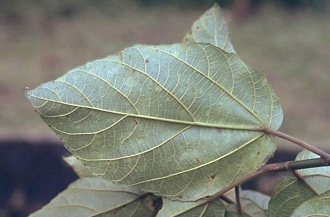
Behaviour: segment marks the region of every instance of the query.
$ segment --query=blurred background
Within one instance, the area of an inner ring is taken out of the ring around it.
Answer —
[[[280,98],[284,112],[284,122],[280,130],[329,151],[330,131],[330,12],[330,2],[325,0],[143,0],[83,0],[79,1],[69,0],[53,0],[49,1],[35,0],[28,1],[20,0],[0,0],[0,216],[20,217],[25,216],[41,207],[66,187],[76,176],[60,157],[67,152],[56,137],[40,119],[24,95],[24,87],[34,88],[41,83],[57,78],[69,70],[88,61],[104,57],[136,43],[157,44],[180,42],[195,20],[216,2],[222,7],[231,33],[232,42],[239,56],[250,65],[264,73]],[[275,156],[277,160],[285,160],[294,159],[294,153],[300,150],[294,145],[279,139],[280,152]],[[267,186],[262,192],[270,193],[272,188]]]

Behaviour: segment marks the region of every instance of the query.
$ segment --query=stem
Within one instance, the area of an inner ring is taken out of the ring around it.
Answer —
[[[327,153],[322,150],[307,143],[303,141],[289,135],[272,129],[270,128],[265,128],[265,132],[284,139],[296,144],[303,148],[308,150],[318,155],[328,162],[330,161],[330,154]]]
[[[237,206],[238,212],[240,215],[241,216],[245,215],[244,214],[241,202],[240,194],[240,190],[239,186],[236,186],[235,189],[235,195]]]
[[[223,194],[233,188],[253,179],[265,174],[268,173],[284,171],[289,171],[314,167],[330,166],[330,159],[326,160],[325,160],[321,158],[317,158],[315,159],[311,159],[298,161],[294,161],[282,162],[278,163],[266,164],[256,171],[232,183],[219,191],[213,195],[207,198],[207,200],[203,201],[190,208],[196,208],[216,200]]]

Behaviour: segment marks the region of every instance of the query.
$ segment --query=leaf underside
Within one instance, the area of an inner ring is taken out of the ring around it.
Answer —
[[[316,195],[305,183],[298,179],[292,174],[285,176],[278,182],[274,191],[272,194],[271,199],[269,203],[269,212],[270,216],[279,217],[290,217],[293,211],[305,201],[312,198]]]
[[[71,184],[70,184],[68,188],[57,196],[48,204],[40,210],[29,216],[32,217],[56,216],[67,217],[92,217],[101,216],[105,217],[116,216],[120,217],[125,216],[139,217],[142,216],[150,216],[152,212],[147,205],[143,198],[139,199],[145,193],[135,188],[129,188],[121,187],[108,181],[96,177],[80,178]]]
[[[329,165],[324,167],[320,167],[312,168],[297,170],[298,173],[303,177],[305,181],[309,186],[312,189],[319,195],[324,193],[328,191],[330,191],[330,169]],[[315,158],[319,158],[319,156],[307,150],[302,150],[297,156],[295,160],[297,161],[301,160],[305,160]]]
[[[257,191],[251,190],[242,190],[240,194],[242,198],[244,198],[254,202],[257,206],[264,210],[268,210],[268,205],[270,200],[270,196],[263,194]]]
[[[248,217],[266,217],[268,216],[265,211],[265,210],[262,209],[252,201],[248,199],[242,198],[241,201],[242,209],[244,213],[244,215],[243,216]],[[230,204],[226,206],[226,217],[238,217],[242,216],[237,209],[237,204]]]
[[[46,83],[26,93],[36,110],[53,131],[59,136],[67,148],[96,175],[124,185],[137,186],[141,189],[159,195],[182,200],[195,200],[212,194],[236,180],[258,169],[275,151],[274,137],[261,130],[267,127],[278,129],[282,121],[282,112],[278,98],[262,74],[247,65],[236,56],[209,44],[189,43],[153,46],[138,45],[125,49],[118,54],[88,63],[71,71],[54,81]]]
[[[326,193],[316,196],[309,200],[305,202],[301,205],[293,212],[292,217],[309,216],[326,217],[330,216],[330,191],[326,192]]]
[[[193,207],[195,206],[199,203],[204,201],[206,199],[202,199],[198,201],[190,202],[173,201],[169,199],[165,198],[163,198],[163,207],[159,212],[156,217],[166,217],[170,216],[183,217],[193,217],[197,216],[204,217],[211,217],[215,216],[220,217],[225,216],[225,207],[223,203],[222,203],[220,199],[204,205],[197,207]]]
[[[187,34],[184,39],[184,41],[188,41],[200,43],[209,43],[215,46],[220,48],[229,53],[236,53],[230,40],[228,27],[220,8],[216,3],[214,6],[204,13],[199,19],[195,21],[191,29]]]
[[[81,178],[86,177],[93,177],[93,175],[90,170],[83,165],[83,163],[73,156],[71,155],[72,156],[64,157],[63,156],[63,160],[73,169],[77,176]]]

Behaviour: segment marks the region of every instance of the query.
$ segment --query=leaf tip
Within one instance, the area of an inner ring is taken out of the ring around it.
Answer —
[[[23,90],[23,92],[28,99],[30,99],[30,94],[31,96],[30,91],[31,91],[29,87],[25,87]]]
[[[219,3],[214,3],[213,6],[215,8],[219,8],[221,7],[217,4]]]

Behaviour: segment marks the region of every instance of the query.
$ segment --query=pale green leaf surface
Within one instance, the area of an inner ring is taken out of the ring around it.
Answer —
[[[315,192],[320,195],[321,194],[330,190],[330,169],[329,165],[324,167],[320,167],[305,169],[297,170],[297,171],[304,179]],[[295,160],[297,161],[300,160],[304,160],[316,158],[317,158],[321,157],[307,150],[304,150],[299,153],[298,154]]]
[[[94,217],[98,216],[109,217],[133,216],[137,217],[144,216],[150,216],[152,212],[143,199],[139,199],[141,195],[146,194],[135,188],[129,187],[122,187],[100,178],[96,177],[80,178],[73,183],[65,190],[57,196],[48,204],[38,211],[30,215],[32,217],[42,217],[46,216],[57,217]]]
[[[269,217],[290,217],[294,210],[304,202],[312,198],[316,195],[308,186],[301,181],[296,178],[293,174],[289,174],[291,175],[284,176],[277,184],[271,196],[271,199],[269,203]]]
[[[329,217],[330,215],[330,191],[326,192],[326,193],[316,196],[300,205],[293,213],[291,217],[295,217],[308,216],[313,217],[311,216],[320,217]]]
[[[27,96],[43,119],[62,140],[66,147],[96,175],[126,185],[135,185],[146,191],[159,195],[186,200],[195,200],[214,193],[238,179],[256,170],[271,156],[276,148],[273,137],[260,130],[265,127],[278,129],[282,121],[282,111],[278,98],[262,74],[248,66],[234,54],[229,54],[214,46],[207,44],[186,43],[182,44],[152,46],[138,45],[124,50],[118,54],[88,63],[71,71],[54,81],[46,83],[33,90],[27,92]]]
[[[184,202],[176,200],[172,200],[165,198],[163,198],[163,206],[162,208],[157,215],[157,217],[166,217],[170,216],[185,217],[224,217],[225,215],[225,207],[221,200],[217,200],[198,207],[197,208],[193,207],[195,206],[199,203],[204,201],[206,199],[202,199],[194,202]]]
[[[94,176],[90,170],[85,166],[84,166],[82,162],[75,157],[71,155],[72,156],[64,157],[63,156],[63,160],[74,170],[78,177],[82,178],[83,177],[92,177]]]
[[[195,21],[191,29],[187,34],[184,39],[184,41],[188,41],[200,43],[209,43],[218,47],[229,53],[236,53],[232,45],[230,40],[228,27],[220,8],[216,3],[214,6],[204,13],[199,19]]]
[[[268,210],[268,205],[270,200],[270,196],[266,195],[256,191],[250,190],[242,190],[240,194],[242,198],[248,199],[252,201],[262,209],[264,210]],[[267,184],[266,182],[265,184]]]
[[[241,201],[241,203],[244,214],[245,217],[266,217],[268,216],[266,212],[266,211],[261,208],[251,200],[242,198]],[[238,212],[237,205],[235,204],[228,204],[226,207],[226,211],[225,216],[228,217],[241,217],[240,213]]]

